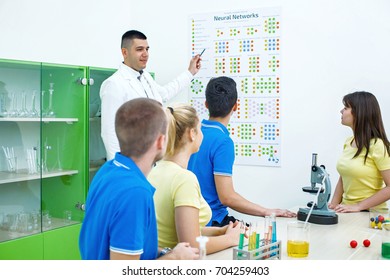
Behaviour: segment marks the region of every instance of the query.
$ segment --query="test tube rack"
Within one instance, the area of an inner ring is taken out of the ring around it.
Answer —
[[[233,248],[233,259],[236,260],[281,260],[281,241],[279,240],[275,242],[270,242],[267,240],[262,239],[260,243],[260,247],[258,249],[248,250],[247,251],[248,245],[244,245],[243,249],[239,249],[238,247]]]

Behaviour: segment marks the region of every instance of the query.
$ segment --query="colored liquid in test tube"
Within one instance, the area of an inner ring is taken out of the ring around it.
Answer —
[[[252,239],[252,223],[250,223],[249,225],[248,236],[249,234],[248,239],[249,237],[248,244],[248,250],[251,251],[252,249],[252,242],[253,244]]]

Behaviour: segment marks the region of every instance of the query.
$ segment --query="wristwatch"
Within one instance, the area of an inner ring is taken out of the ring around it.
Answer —
[[[172,251],[172,249],[168,247],[166,247],[162,249],[160,253],[160,257],[167,254],[168,253]]]

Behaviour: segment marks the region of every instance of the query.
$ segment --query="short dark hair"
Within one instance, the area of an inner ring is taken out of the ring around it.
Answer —
[[[124,48],[128,47],[133,39],[137,39],[146,40],[147,38],[142,32],[135,30],[129,30],[122,35],[121,44],[121,48]]]
[[[167,118],[161,104],[156,100],[145,98],[137,98],[126,102],[117,110],[115,121],[115,129],[118,139],[121,153],[125,155],[125,156],[138,158],[145,154],[160,134],[166,135],[167,129]]]
[[[210,117],[224,117],[228,115],[231,111],[237,101],[238,96],[237,92],[236,83],[233,79],[225,76],[221,76],[216,78],[211,78],[207,85],[206,90],[206,100],[208,107]]]

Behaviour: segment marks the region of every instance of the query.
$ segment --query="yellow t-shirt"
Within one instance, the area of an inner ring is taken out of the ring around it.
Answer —
[[[190,171],[181,167],[174,162],[162,160],[152,169],[148,177],[149,182],[156,188],[154,198],[158,231],[158,242],[160,247],[168,247],[173,248],[178,242],[175,221],[175,207],[184,206],[190,206],[199,209],[199,225],[201,230],[211,219],[211,209],[201,194],[199,183],[195,175]]]
[[[390,169],[390,158],[381,139],[377,139],[375,144],[375,139],[371,139],[369,151],[365,165],[364,163],[364,158],[366,151],[365,147],[357,158],[353,158],[357,150],[357,148],[351,146],[351,143],[354,137],[348,137],[344,145],[343,152],[337,163],[337,169],[342,179],[344,191],[342,201],[343,204],[355,204],[373,195],[384,187],[384,182],[380,172],[381,171]],[[386,207],[385,202],[377,207]]]

